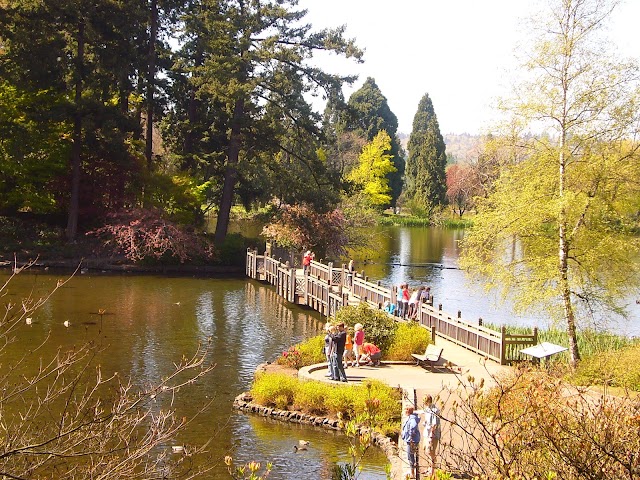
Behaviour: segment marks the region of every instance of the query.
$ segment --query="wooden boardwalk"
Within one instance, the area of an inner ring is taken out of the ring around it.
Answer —
[[[309,307],[326,316],[333,316],[341,308],[348,305],[354,305],[365,302],[373,308],[382,309],[385,302],[395,303],[397,286],[383,286],[380,281],[371,282],[363,272],[350,272],[344,264],[339,266],[312,261],[306,272],[272,257],[266,253],[260,256],[256,250],[248,250],[246,260],[246,275],[253,279],[268,283],[274,286],[278,295],[292,303]],[[503,365],[529,360],[520,353],[521,349],[537,344],[537,330],[533,329],[531,334],[509,334],[505,326],[499,331],[462,319],[460,311],[455,315],[443,311],[441,304],[436,308],[432,304],[420,303],[416,319],[419,324],[431,330],[433,337],[438,336]]]

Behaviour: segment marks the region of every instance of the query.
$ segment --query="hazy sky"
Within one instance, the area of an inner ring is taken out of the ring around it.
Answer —
[[[521,36],[523,18],[534,2],[526,0],[300,0],[299,6],[309,10],[306,20],[316,29],[347,25],[346,36],[357,40],[357,44],[365,50],[365,63],[360,65],[322,56],[318,62],[329,72],[358,74],[359,78],[352,88],[345,90],[346,98],[369,77],[374,78],[399,122],[399,132],[410,133],[414,114],[423,95],[428,92],[434,105],[442,133],[482,133],[494,116],[492,106],[496,97],[506,93],[516,65],[514,48]],[[640,13],[640,0],[626,0],[612,19],[610,37],[616,41],[622,53],[640,60],[640,37],[635,34]]]

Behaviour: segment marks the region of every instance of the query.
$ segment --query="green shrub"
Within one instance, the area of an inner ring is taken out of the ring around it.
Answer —
[[[297,379],[285,374],[264,374],[257,375],[251,389],[251,393],[256,403],[267,406],[276,406],[277,403],[282,403],[282,399],[275,400],[283,395],[286,399],[286,405],[292,404],[295,391],[297,387]]]
[[[397,423],[401,413],[401,394],[399,390],[390,387],[379,381],[367,380],[360,386],[337,386],[315,381],[305,381],[282,374],[272,373],[264,373],[256,377],[251,392],[256,403],[267,406],[275,406],[280,409],[284,409],[290,406],[303,412],[331,416],[340,416],[345,420],[361,418],[368,411],[375,415],[376,430],[384,434],[397,432]]]
[[[575,383],[583,385],[604,385],[625,388],[635,391],[640,392],[640,345],[634,345],[615,351],[604,352],[584,357],[578,366],[571,380]]]
[[[385,358],[389,360],[408,361],[412,360],[411,353],[423,353],[427,346],[431,340],[431,336],[429,331],[415,322],[408,322],[399,324]]]
[[[238,233],[231,233],[226,236],[224,240],[220,245],[216,247],[216,263],[223,265],[244,265],[247,248],[249,241],[240,234]]]
[[[323,351],[325,334],[321,334],[311,338],[302,343],[297,346],[301,356],[301,361],[302,365],[310,365],[325,362],[326,358]]]
[[[326,399],[326,404],[329,412],[336,414],[340,413],[343,419],[347,420],[355,417],[356,411],[356,406],[355,401],[357,388],[349,388],[333,388]]]
[[[325,400],[331,395],[333,388],[327,384],[309,381],[302,381],[298,385],[294,395],[293,404],[294,409],[308,413],[319,415],[327,414],[328,408]]]
[[[288,406],[289,402],[287,395],[282,394],[284,395],[280,395],[276,396],[274,403],[276,408],[281,410],[285,410]]]
[[[383,311],[371,308],[366,303],[362,303],[357,306],[349,306],[341,308],[337,313],[334,321],[341,322],[352,327],[357,323],[361,323],[364,327],[365,337],[366,342],[374,343],[385,353],[391,345],[395,332],[398,326],[394,319]]]

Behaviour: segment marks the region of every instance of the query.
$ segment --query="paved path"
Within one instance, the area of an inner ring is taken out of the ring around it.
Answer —
[[[477,354],[465,348],[441,338],[436,338],[436,345],[444,349],[438,366],[432,372],[428,368],[404,362],[382,362],[382,366],[378,367],[363,366],[359,367],[350,367],[345,370],[350,384],[358,384],[367,378],[373,378],[384,382],[391,386],[398,386],[404,389],[411,397],[415,390],[418,403],[418,409],[422,407],[422,400],[426,394],[431,394],[435,397],[445,389],[454,389],[462,382],[466,383],[470,375],[477,381],[483,377],[487,386],[493,385],[495,376],[507,371],[511,367],[503,366],[491,360],[485,360]],[[326,377],[327,369],[325,364],[307,366],[299,370],[298,377],[324,381],[338,385],[345,385],[344,383],[331,381]],[[406,448],[402,443],[399,447],[399,457],[391,459],[392,467],[392,479],[405,479],[409,471],[405,452]],[[413,404],[413,398],[404,399],[405,404]],[[425,459],[421,455],[420,464],[425,465]],[[446,439],[446,432],[443,432],[443,443]],[[446,405],[442,415],[446,417]]]

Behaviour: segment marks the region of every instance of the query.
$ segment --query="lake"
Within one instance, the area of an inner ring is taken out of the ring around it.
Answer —
[[[113,275],[91,271],[86,274],[79,274],[55,294],[33,317],[33,324],[19,329],[18,342],[3,352],[2,361],[5,365],[25,350],[25,345],[36,345],[50,332],[51,337],[39,355],[45,358],[52,356],[59,345],[69,346],[86,341],[94,341],[105,349],[97,359],[106,374],[117,371],[140,385],[153,381],[170,372],[174,361],[194,353],[200,343],[212,338],[211,362],[217,365],[211,374],[183,392],[177,403],[177,415],[191,418],[205,402],[213,399],[214,405],[178,439],[175,444],[200,444],[213,437],[210,449],[214,470],[207,478],[229,479],[223,458],[230,454],[239,462],[254,460],[275,463],[270,479],[283,480],[298,479],[303,471],[319,479],[329,479],[332,465],[338,461],[347,461],[348,442],[342,435],[316,428],[282,423],[236,412],[232,408],[233,398],[250,387],[256,365],[274,359],[289,346],[319,333],[325,320],[318,313],[288,304],[276,295],[273,288],[244,278],[200,278],[141,275]],[[457,266],[459,243],[464,231],[427,228],[391,227],[378,230],[377,251],[374,257],[356,259],[356,268],[387,285],[408,281],[411,286],[430,285],[437,304],[453,314],[461,309],[463,318],[475,321],[481,316],[487,323],[547,326],[543,317],[517,317],[509,313],[509,305],[497,306],[494,298],[469,284]],[[20,274],[0,301],[18,301],[31,292],[39,296],[50,290],[64,274],[32,273]],[[384,479],[385,455],[373,448],[364,463],[363,480]],[[618,324],[633,334],[639,335],[638,305],[631,304],[632,320]],[[293,446],[299,439],[311,440],[311,447],[304,453],[293,453]],[[70,328],[63,327],[64,320],[70,321]],[[101,308],[107,311],[101,318],[98,312]]]

